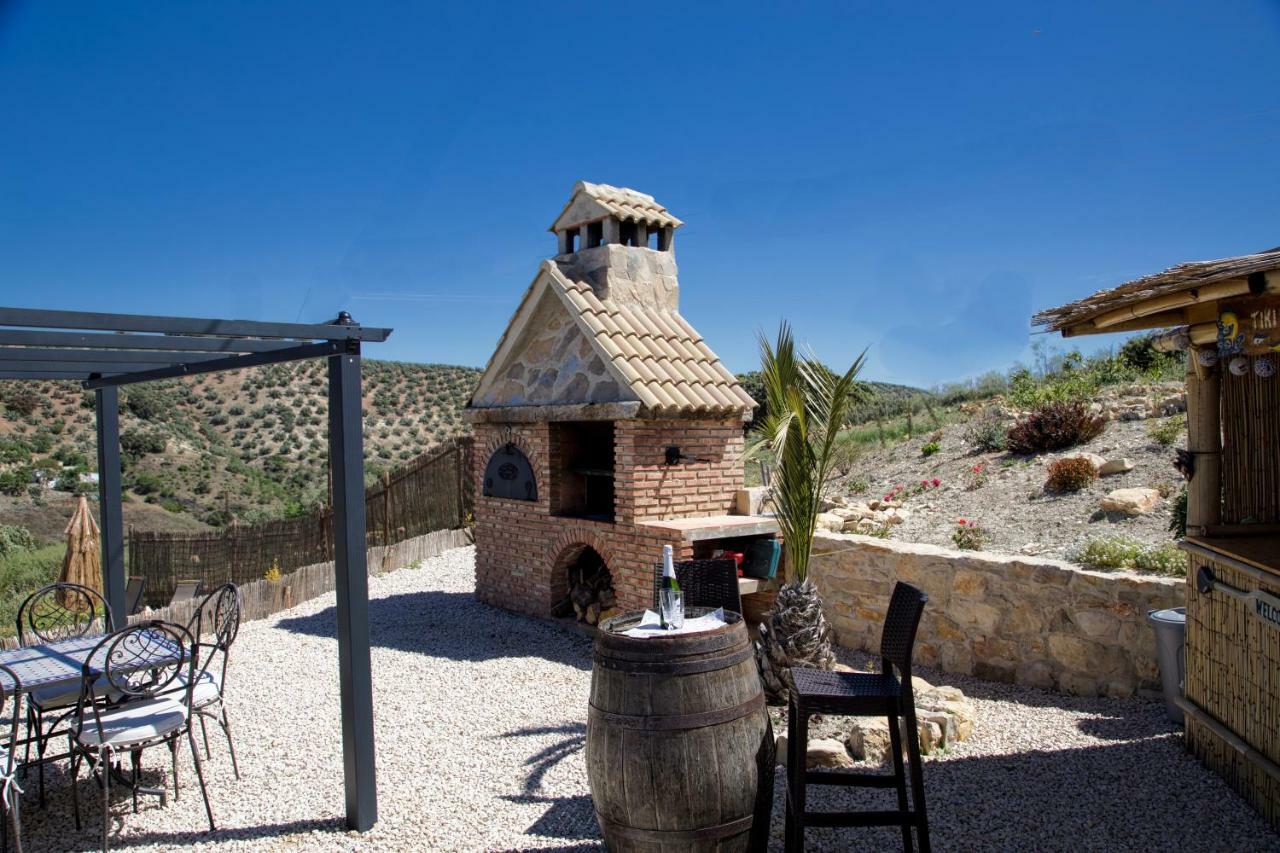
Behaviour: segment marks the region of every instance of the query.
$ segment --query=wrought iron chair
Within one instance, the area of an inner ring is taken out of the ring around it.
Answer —
[[[202,581],[198,579],[180,579],[176,581],[174,590],[169,603],[171,605],[196,598],[200,594],[202,586]]]
[[[200,663],[195,675],[191,709],[199,718],[207,758],[211,758],[206,719],[211,719],[221,727],[227,740],[235,778],[240,778],[224,697],[229,651],[237,636],[241,618],[241,602],[238,587],[229,582],[206,596],[188,628],[192,631]],[[179,676],[179,682],[185,685],[185,676]],[[210,634],[211,640],[205,640],[206,633]]]
[[[127,614],[131,615],[138,612],[141,608],[146,585],[146,576],[128,576],[125,594],[125,606]]]
[[[22,646],[98,636],[104,633],[110,620],[110,609],[103,595],[91,588],[71,583],[61,582],[41,588],[26,598],[19,607],[17,618],[17,635]],[[30,747],[33,739],[36,745],[41,806],[45,804],[44,763],[66,757],[59,755],[45,757],[45,751],[50,738],[59,733],[58,726],[70,714],[79,697],[79,686],[37,688],[30,693],[27,708],[28,727],[31,735],[27,742],[24,764],[30,765]],[[46,730],[46,717],[53,717],[53,724]]]
[[[686,607],[697,607],[722,608],[741,614],[741,600],[739,592],[736,562],[731,559],[694,559],[674,563],[677,580],[683,592]],[[663,573],[663,567],[660,562],[655,564],[653,602],[657,608]]]
[[[805,826],[900,826],[905,850],[912,851],[912,826],[916,831],[921,851],[929,853],[930,846],[911,671],[914,642],[921,615],[929,597],[912,585],[899,582],[894,588],[881,635],[881,673],[846,673],[795,667],[790,670],[794,686],[789,699],[785,845],[787,852],[803,850]],[[814,714],[888,717],[893,765],[893,775],[844,771],[810,771],[805,768],[809,717]],[[814,812],[805,810],[806,786],[810,784],[843,785],[858,787],[896,788],[898,809],[893,811],[861,812]],[[902,728],[906,730],[906,757],[910,764],[911,806],[908,802]]]
[[[20,810],[21,790],[17,785],[16,776],[18,765],[15,754],[21,720],[21,701],[22,690],[21,681],[14,671],[7,666],[0,664],[0,714],[4,709],[5,699],[11,695],[13,706],[8,730],[0,729],[0,774],[0,809],[7,813],[13,824],[14,847],[18,853],[22,851]],[[0,814],[0,852],[8,848],[8,822]],[[0,726],[5,718],[0,716]]]
[[[75,824],[80,829],[79,791],[76,779],[82,762],[97,770],[103,793],[102,847],[108,849],[109,812],[112,776],[119,772],[114,765],[115,756],[127,753],[131,756],[133,805],[136,813],[142,752],[147,748],[165,744],[171,752],[176,796],[178,739],[186,736],[192,755],[211,831],[216,828],[191,724],[193,687],[197,658],[196,643],[186,627],[157,620],[141,622],[102,638],[82,667],[80,694],[68,734]],[[101,699],[119,697],[107,705]]]

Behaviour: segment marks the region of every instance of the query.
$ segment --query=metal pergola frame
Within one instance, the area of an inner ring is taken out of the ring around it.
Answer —
[[[103,580],[115,630],[127,625],[120,460],[118,388],[122,385],[315,358],[328,360],[330,456],[337,601],[336,605],[347,827],[362,832],[377,821],[377,805],[368,611],[362,430],[361,343],[385,341],[391,329],[362,327],[343,311],[331,324],[280,323],[10,308],[0,308],[0,380],[72,380],[95,392]]]

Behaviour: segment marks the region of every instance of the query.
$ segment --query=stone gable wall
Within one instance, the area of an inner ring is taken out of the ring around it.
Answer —
[[[1081,695],[1131,696],[1139,689],[1159,689],[1154,636],[1145,619],[1146,612],[1185,604],[1185,580],[1127,573],[1090,571],[1054,560],[961,551],[854,535],[819,534],[815,540],[811,569],[840,644],[873,652],[878,648],[881,627],[893,583],[899,579],[923,589],[929,597],[917,639],[916,660],[922,664],[987,679],[1025,684]]]

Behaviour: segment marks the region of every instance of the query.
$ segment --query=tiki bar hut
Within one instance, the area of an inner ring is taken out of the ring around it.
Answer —
[[[1280,829],[1280,377],[1280,248],[1239,257],[1183,264],[1034,316],[1035,325],[1067,336],[1158,329],[1154,342],[1158,349],[1187,352],[1188,447],[1177,462],[1188,482],[1187,534],[1180,546],[1188,553],[1184,694],[1179,703],[1185,715],[1186,746]]]

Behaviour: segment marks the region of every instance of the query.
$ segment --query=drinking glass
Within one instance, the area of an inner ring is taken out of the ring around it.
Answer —
[[[683,596],[683,592],[678,590],[662,589],[660,593],[660,605],[663,617],[670,629],[678,629],[683,627],[685,619]]]

